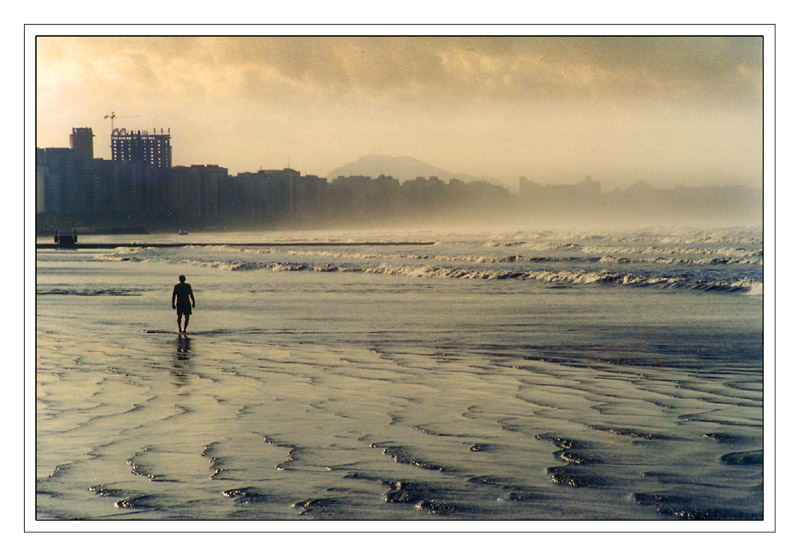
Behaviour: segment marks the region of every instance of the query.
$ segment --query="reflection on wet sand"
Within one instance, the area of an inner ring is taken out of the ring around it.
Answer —
[[[191,345],[191,339],[184,335],[179,335],[177,343],[177,350],[176,357],[178,361],[187,361],[190,359]]]
[[[188,372],[191,361],[191,339],[183,335],[179,335],[177,340],[175,356],[171,373],[175,379],[175,385],[180,386],[185,385],[187,380],[186,372]]]

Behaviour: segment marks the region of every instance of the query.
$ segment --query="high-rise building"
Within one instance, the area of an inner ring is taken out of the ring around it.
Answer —
[[[113,129],[111,141],[112,160],[118,162],[138,162],[148,165],[152,165],[161,169],[169,169],[172,165],[172,152],[170,141],[169,128],[166,134],[162,131],[158,134],[155,129],[152,134],[147,131],[129,131],[124,128]]]
[[[89,159],[93,159],[93,136],[92,128],[72,128],[72,133],[70,136],[70,147],[78,154]]]
[[[74,213],[78,212],[82,202],[81,181],[82,168],[84,159],[71,149],[65,148],[37,148],[36,155],[37,179],[37,193],[43,196],[41,200],[37,200],[37,209],[41,209],[41,212],[51,212],[59,214]]]
[[[170,180],[162,189],[162,196],[168,209],[178,217],[190,220],[195,219],[217,219],[220,215],[220,195],[228,180],[228,169],[213,165],[193,165],[189,167],[181,166],[173,167]]]

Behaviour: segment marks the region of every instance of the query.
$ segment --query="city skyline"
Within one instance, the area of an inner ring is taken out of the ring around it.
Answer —
[[[230,174],[226,168],[214,165],[171,166],[170,136],[115,130],[113,160],[94,158],[91,128],[74,128],[70,140],[71,148],[37,148],[37,231],[88,226],[103,230],[124,221],[141,231],[145,225],[161,230],[176,226],[255,228],[358,226],[406,227],[416,225],[495,225],[499,222],[523,225],[553,223],[579,225],[613,223],[754,223],[760,220],[760,189],[738,186],[656,189],[642,180],[626,188],[602,192],[600,182],[588,176],[579,184],[549,185],[520,177],[517,195],[499,185],[472,180],[468,183],[456,177],[436,176],[435,169],[418,167],[413,174],[404,166],[395,168],[406,174],[404,179],[387,169],[378,173],[373,165],[351,167],[332,180],[287,168]]]
[[[65,37],[37,38],[37,147],[63,146],[69,129],[76,126],[94,128],[96,157],[109,158],[111,123],[105,116],[115,112],[114,127],[134,129],[170,128],[175,148],[173,165],[218,164],[234,173],[291,166],[322,177],[335,168],[369,154],[410,156],[451,171],[496,178],[513,187],[521,175],[546,183],[572,183],[589,174],[608,184],[625,186],[643,178],[657,187],[735,183],[753,187],[761,186],[762,152],[762,42],[760,37]]]

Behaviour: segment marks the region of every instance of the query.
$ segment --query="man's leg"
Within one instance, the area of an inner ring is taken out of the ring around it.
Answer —
[[[184,314],[184,321],[183,332],[185,333],[188,325],[189,319],[189,314]]]
[[[179,312],[177,315],[177,321],[179,332],[179,333],[182,332],[181,327],[181,315]]]

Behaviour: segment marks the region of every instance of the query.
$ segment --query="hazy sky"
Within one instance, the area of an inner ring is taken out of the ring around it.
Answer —
[[[366,154],[408,155],[453,172],[490,176],[516,187],[519,175],[544,183],[577,183],[587,174],[602,182],[604,189],[628,185],[641,178],[657,186],[720,184],[760,185],[762,158],[762,42],[760,37],[38,37],[37,42],[37,147],[68,146],[71,127],[93,127],[96,157],[109,158],[110,124],[103,116],[115,111],[117,127],[136,129],[171,128],[174,165],[218,164],[235,173],[290,166],[305,174],[323,175]]]

